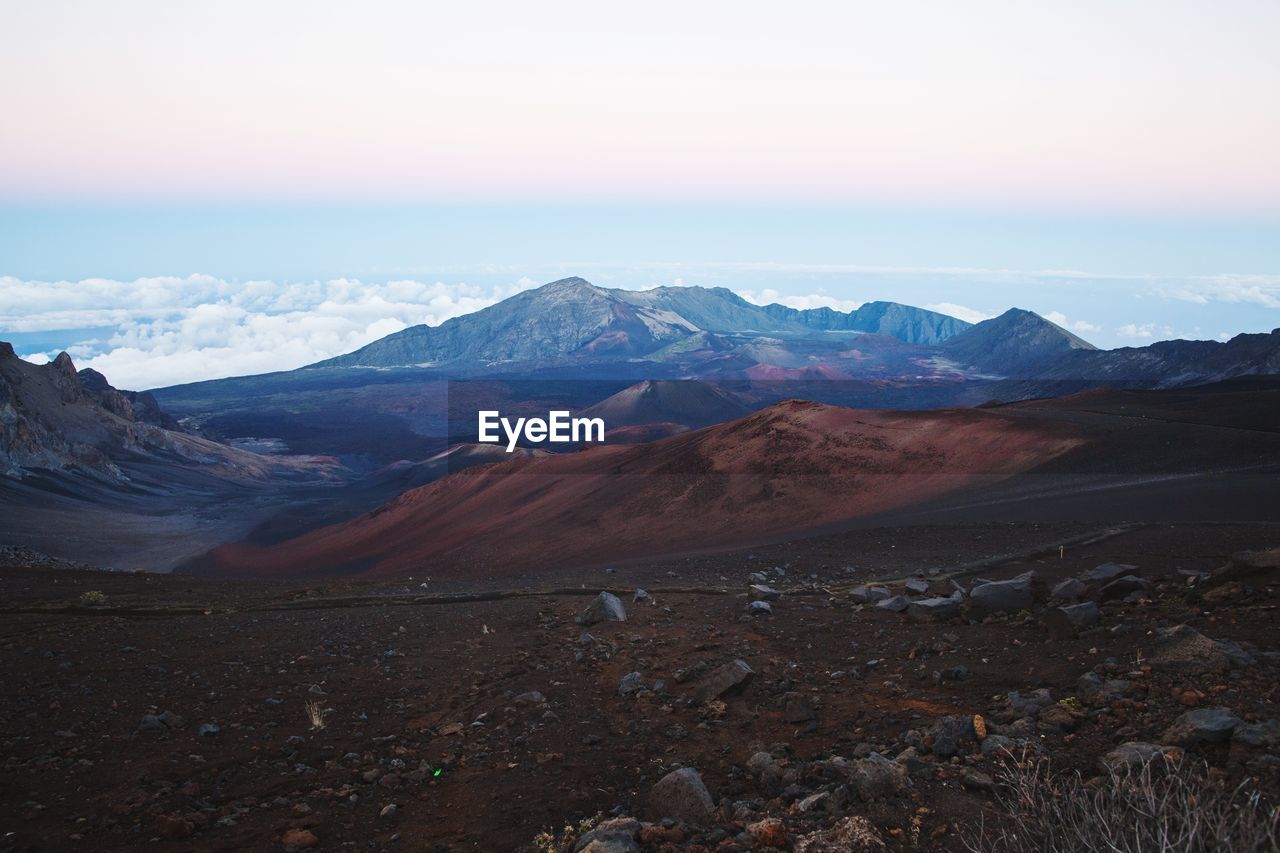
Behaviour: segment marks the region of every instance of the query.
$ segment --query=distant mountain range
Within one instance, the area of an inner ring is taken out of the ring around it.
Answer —
[[[1035,313],[1017,308],[975,325],[936,312],[891,302],[870,302],[851,312],[754,305],[726,288],[662,287],[641,291],[602,288],[576,277],[556,281],[435,327],[416,326],[385,337],[351,353],[315,364],[310,368],[430,368],[452,375],[615,376],[624,364],[637,379],[648,364],[657,378],[776,380],[864,380],[898,382],[1011,379],[1023,382],[1143,383],[1157,387],[1219,380],[1234,376],[1280,372],[1280,335],[1242,335],[1228,342],[1167,341],[1145,347],[1104,351]]]
[[[346,355],[320,362],[313,367],[350,367],[459,366],[470,369],[516,363],[546,363],[565,359],[612,360],[649,357],[662,362],[681,352],[724,352],[733,346],[717,336],[804,336],[827,332],[858,332],[886,335],[909,344],[937,344],[968,328],[970,324],[943,314],[894,303],[875,302],[845,314],[828,308],[797,310],[780,305],[756,306],[726,288],[662,287],[644,291],[604,289],[577,277],[560,280],[434,327],[422,325],[403,330]]]
[[[720,391],[688,385],[651,385],[632,388],[608,404],[613,441],[638,440],[717,422],[793,397],[867,409],[937,408],[1060,396],[1099,387],[1170,388],[1280,372],[1280,333],[1240,335],[1228,341],[1167,341],[1144,347],[1103,350],[1031,311],[1014,308],[975,325],[925,309],[889,302],[871,302],[851,312],[754,305],[724,288],[660,287],[642,292],[602,288],[570,277],[519,294],[487,308],[434,326],[414,326],[344,355],[297,370],[156,389],[155,398],[176,418],[221,439],[275,437],[295,453],[333,454],[363,473],[401,459],[421,460],[473,435],[476,408],[513,410],[555,405],[581,411],[644,381],[697,380]]]

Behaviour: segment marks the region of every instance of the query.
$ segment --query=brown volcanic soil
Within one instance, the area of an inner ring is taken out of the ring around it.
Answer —
[[[875,413],[790,400],[734,422],[640,446],[592,448],[581,453],[540,457],[469,470],[407,493],[370,514],[267,548],[241,544],[215,549],[202,570],[219,574],[266,575],[405,574],[430,571],[468,577],[510,574],[552,565],[575,565],[738,544],[836,524],[979,485],[986,486],[1041,464],[1081,444],[1073,427],[982,410]]]
[[[1154,740],[1184,708],[1174,690],[1199,689],[1203,705],[1226,706],[1248,720],[1280,716],[1280,670],[1272,659],[1216,676],[1142,670],[1155,649],[1152,627],[1186,621],[1206,635],[1276,648],[1275,576],[1213,601],[1187,598],[1181,570],[1212,570],[1236,550],[1280,545],[1276,525],[1140,526],[1056,552],[1083,532],[1003,525],[869,532],[857,548],[851,534],[798,548],[795,566],[771,582],[785,592],[772,617],[744,617],[746,575],[788,555],[779,545],[755,554],[700,558],[695,570],[672,579],[672,564],[628,567],[628,577],[654,591],[654,605],[627,604],[628,622],[592,626],[586,642],[572,619],[596,590],[620,577],[599,571],[559,579],[578,592],[433,605],[420,588],[368,583],[321,586],[9,567],[0,570],[0,667],[6,688],[0,692],[0,849],[280,850],[285,831],[306,828],[323,848],[512,851],[539,832],[615,807],[637,814],[655,780],[678,763],[697,768],[716,797],[755,802],[755,814],[780,817],[793,838],[834,819],[787,808],[742,768],[759,748],[796,762],[874,750],[897,755],[907,736],[948,714],[995,716],[995,695],[1046,686],[1056,700],[1076,695],[1076,679],[1111,657],[1144,688],[1143,696],[1082,719],[1075,733],[1035,732],[1056,766],[1093,772],[1095,757],[1122,740]],[[839,585],[906,566],[973,561],[1026,548],[1042,555],[988,565],[979,574],[1004,577],[1034,567],[1050,581],[1114,559],[1139,565],[1145,576],[1161,579],[1151,603],[1104,603],[1104,632],[1076,640],[1051,640],[1037,618],[923,625],[851,604]],[[990,795],[959,784],[963,769],[993,770],[979,754],[916,775],[910,794],[849,808],[868,817],[895,849],[961,849],[956,826],[991,812]],[[757,671],[753,683],[721,708],[685,703],[692,682],[677,682],[679,670],[744,658]],[[1233,746],[1196,749],[1234,783],[1248,777],[1274,787],[1274,760]],[[817,708],[817,724],[787,723],[780,708],[787,694],[806,696]],[[616,693],[619,677],[634,670],[667,689],[624,700]],[[185,719],[156,735],[138,731],[142,715],[168,711]],[[306,700],[329,709],[326,729],[312,732],[303,713]],[[545,695],[551,714],[513,699],[534,689]],[[97,610],[76,605],[86,590],[104,591],[107,603]],[[965,681],[935,681],[934,671],[968,666]],[[707,850],[741,828],[723,823],[720,836],[693,838]],[[199,736],[203,723],[218,724],[217,734]]]

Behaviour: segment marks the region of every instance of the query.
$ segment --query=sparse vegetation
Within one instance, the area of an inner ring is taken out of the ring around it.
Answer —
[[[1077,853],[1207,853],[1218,850],[1275,850],[1280,842],[1280,807],[1264,802],[1257,790],[1242,786],[1231,788],[1212,775],[1205,764],[1193,761],[1152,761],[1133,768],[1113,769],[1098,780],[1086,780],[1078,773],[1054,773],[1048,760],[1025,760],[1007,765],[1000,775],[999,816],[964,835],[965,848],[976,853]]]
[[[541,853],[562,853],[573,850],[578,840],[598,825],[603,818],[602,812],[591,816],[582,818],[576,824],[566,824],[559,833],[544,831],[538,834],[533,841],[534,847]]]
[[[314,701],[307,701],[305,704],[306,714],[312,731],[323,730],[326,725],[324,718],[329,711],[327,709],[323,709],[319,703]]]
[[[89,607],[102,606],[106,604],[107,598],[103,592],[96,590],[90,590],[81,594],[79,598],[79,603],[83,606]]]

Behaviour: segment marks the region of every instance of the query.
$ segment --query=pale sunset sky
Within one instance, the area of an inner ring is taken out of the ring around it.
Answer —
[[[651,2],[638,7],[594,2],[93,2],[4,3],[0,47],[0,336],[37,361],[63,350],[127,388],[302,366],[418,322],[437,323],[536,284],[574,273],[619,288],[681,283],[728,286],[752,300],[849,308],[876,298],[923,305],[974,321],[1016,306],[1032,309],[1103,347],[1141,345],[1169,337],[1217,338],[1280,327],[1280,2],[1268,0],[1086,2]]]

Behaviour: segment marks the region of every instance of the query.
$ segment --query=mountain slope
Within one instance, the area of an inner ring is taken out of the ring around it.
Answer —
[[[258,575],[357,574],[394,575],[433,565],[432,571],[468,575],[513,574],[540,567],[647,556],[730,543],[741,544],[846,521],[870,513],[919,501],[967,486],[1002,479],[1065,452],[1080,442],[1071,432],[1053,424],[1029,423],[986,411],[870,412],[788,401],[733,422],[645,445],[599,447],[575,454],[542,456],[470,469],[405,494],[371,514],[266,549],[240,543],[214,550],[202,570],[228,574]]]
[[[1141,348],[1124,348],[1106,351],[1072,351],[1041,370],[1041,378],[1066,381],[1082,379],[1117,384],[1140,383],[1162,388],[1213,382],[1236,377],[1280,374],[1280,328],[1266,334],[1240,334],[1226,342],[1177,340],[1157,342]]]
[[[730,421],[748,414],[751,410],[749,406],[715,385],[697,381],[648,380],[629,387],[582,411],[580,417],[602,417],[608,429],[658,424],[678,424],[691,428]]]
[[[989,373],[1005,376],[1022,377],[1037,375],[1050,362],[1074,351],[1097,351],[1094,346],[1033,312],[1014,308],[995,318],[981,322],[942,343],[939,348],[950,358]]]
[[[70,357],[65,352],[45,365],[33,365],[17,357],[11,345],[0,341],[0,474],[18,479],[35,470],[65,472],[116,481],[129,479],[119,465],[126,461],[161,462],[168,465],[202,467],[218,471],[227,476],[261,479],[271,474],[305,470],[311,462],[279,457],[264,457],[158,425],[171,422],[149,394],[117,391],[96,371],[77,372]]]

